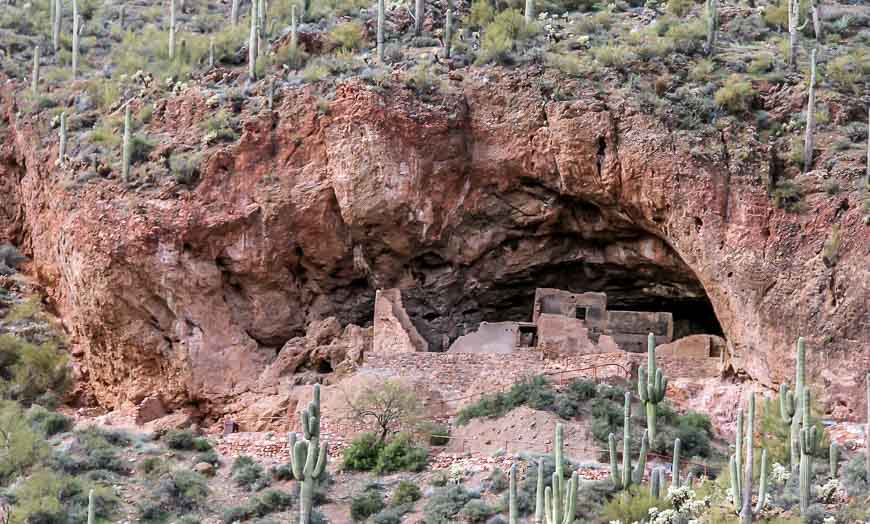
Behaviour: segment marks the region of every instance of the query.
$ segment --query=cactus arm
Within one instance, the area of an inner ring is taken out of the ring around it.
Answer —
[[[566,496],[566,506],[562,523],[565,524],[572,524],[575,519],[576,507],[577,489],[579,481],[577,472],[575,471],[572,475],[567,487],[568,490]]]
[[[809,462],[808,456],[805,452],[806,444],[806,433],[802,431],[800,435],[801,445],[801,456],[799,470],[800,477],[799,480],[800,506],[801,515],[805,516],[807,512],[809,505],[810,479]]]
[[[641,442],[641,446],[639,454],[638,462],[634,470],[633,478],[633,482],[637,484],[641,484],[644,476],[646,465],[648,450],[648,430],[645,430]]]
[[[554,517],[552,511],[552,489],[549,485],[545,488],[544,499],[545,516],[547,524],[554,524]]]
[[[511,465],[509,477],[509,524],[518,524],[517,490],[517,468],[515,463]]]
[[[89,489],[88,499],[87,524],[95,524],[95,493],[93,489]]]
[[[542,524],[544,516],[545,506],[544,499],[544,488],[543,465],[543,459],[539,458],[537,466],[537,482],[536,491],[535,514],[535,524]]]
[[[649,389],[647,384],[645,371],[643,367],[638,367],[638,393],[640,400],[645,404],[648,400],[648,393]]]
[[[656,468],[651,472],[650,481],[650,496],[656,499],[660,498],[661,490],[661,472],[660,468]]]
[[[617,489],[623,489],[623,484],[619,469],[616,448],[616,444],[614,434],[610,433],[608,438],[610,457],[611,479]]]
[[[756,514],[760,513],[766,504],[768,475],[767,468],[767,449],[762,449],[761,467],[758,497],[755,509]]]
[[[312,474],[312,478],[316,480],[321,478],[325,472],[325,469],[327,461],[328,441],[324,441],[318,445],[319,450],[316,464],[313,470]]]
[[[735,457],[733,454],[730,459],[729,466],[731,486],[731,493],[735,508],[742,508],[741,499],[741,495],[738,470]]]

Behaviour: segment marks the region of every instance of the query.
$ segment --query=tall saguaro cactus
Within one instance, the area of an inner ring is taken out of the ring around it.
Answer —
[[[536,15],[535,12],[535,0],[525,0],[525,4],[524,19],[526,24],[529,24],[533,22]]]
[[[810,503],[811,485],[813,477],[813,457],[818,451],[818,446],[820,439],[820,435],[816,427],[811,427],[809,421],[810,394],[809,389],[804,387],[801,402],[801,409],[803,416],[803,428],[800,434],[800,462],[799,473],[800,507],[802,516],[806,515]]]
[[[662,369],[657,367],[655,348],[656,350],[655,337],[651,332],[648,336],[648,360],[646,374],[641,366],[638,372],[638,390],[639,396],[645,407],[647,422],[647,426],[649,433],[649,442],[653,442],[657,434],[656,426],[657,412],[657,406],[664,398],[667,387],[668,380],[664,375]]]
[[[239,19],[239,0],[232,0],[231,7],[231,12],[230,16],[232,25],[234,26],[238,25]]]
[[[422,33],[423,21],[424,18],[425,0],[415,0],[415,13],[414,34],[418,36]]]
[[[385,13],[385,9],[384,0],[377,0],[377,23],[376,50],[378,62],[383,63],[384,61],[384,35]]]
[[[77,77],[80,53],[80,37],[82,30],[82,24],[80,15],[75,14],[73,18],[72,45],[72,78],[74,79]],[[75,6],[75,1],[73,5]]]
[[[34,95],[38,93],[38,86],[40,78],[40,47],[35,45],[33,55],[33,64],[32,71],[31,88]]]
[[[66,113],[62,112],[60,115],[59,134],[58,164],[63,164],[66,153],[67,130],[66,123]]]
[[[62,15],[62,7],[61,0],[51,0],[53,6],[53,18],[52,35],[53,49],[55,54],[58,53],[60,46],[60,35]]]
[[[801,402],[805,381],[805,369],[806,351],[804,338],[800,337],[797,343],[795,381],[795,389],[792,393],[787,384],[780,385],[780,405],[781,417],[784,422],[790,425],[790,464],[793,472],[798,470],[800,458],[799,440],[803,419],[801,412]]]
[[[170,15],[169,30],[168,51],[168,55],[170,60],[174,59],[175,55],[176,29],[176,7],[175,0],[170,0]]]
[[[673,456],[672,469],[672,487],[676,488],[680,486],[680,465],[681,443],[681,439],[677,438],[674,442]]]
[[[632,471],[631,458],[631,394],[626,391],[624,404],[623,446],[622,469],[621,473],[618,465],[615,438],[612,432],[609,436],[609,445],[611,472],[611,478],[617,489],[623,490],[627,489],[634,483],[641,483],[646,465],[649,437],[649,431],[645,429],[641,442],[637,466]]]
[[[756,504],[754,510],[752,504],[754,452],[754,441],[755,397],[751,394],[749,400],[749,408],[745,434],[746,459],[743,471],[741,470],[743,447],[743,414],[742,407],[738,412],[738,423],[735,447],[735,453],[730,460],[730,476],[733,502],[740,513],[741,524],[751,524],[754,516],[762,510],[766,502],[767,488],[767,449],[762,450],[760,483]]]
[[[297,11],[297,7],[295,4],[291,6],[291,50],[295,53],[298,48],[298,28]]]
[[[554,456],[555,470],[551,478],[551,485],[544,487],[543,468],[543,461],[539,459],[538,463],[537,484],[534,523],[539,524],[570,524],[574,522],[576,504],[577,486],[579,481],[576,471],[572,474],[571,479],[566,483],[564,479],[563,438],[563,424],[557,424],[555,430]]]
[[[803,172],[806,173],[812,169],[814,142],[815,112],[815,94],[816,72],[816,49],[811,50],[810,79],[807,108],[805,137],[804,146],[804,159]]]
[[[258,44],[257,13],[257,4],[256,0],[252,0],[251,13],[250,30],[248,50],[248,75],[251,81],[256,80],[256,63],[258,52],[257,48]]]
[[[93,489],[89,489],[88,501],[87,524],[95,524],[95,494]]]
[[[511,465],[509,477],[509,524],[518,524],[517,486],[517,468],[515,463]]]
[[[787,0],[789,40],[787,62],[792,69],[796,68],[797,63],[798,37],[798,31],[802,29],[799,23],[800,13],[800,6],[801,0]]]
[[[324,477],[326,467],[328,442],[320,442],[320,385],[314,385],[314,398],[306,410],[300,413],[304,439],[298,442],[296,433],[290,433],[288,442],[290,450],[291,465],[294,478],[301,483],[300,494],[300,509],[299,524],[309,524],[313,505],[313,497],[315,485]]]
[[[452,49],[453,27],[453,13],[452,9],[448,8],[446,12],[446,16],[444,32],[444,54],[445,58],[450,58]]]
[[[122,177],[125,183],[130,181],[131,147],[131,112],[129,100],[125,106],[122,158]]]
[[[715,53],[717,34],[719,25],[718,0],[707,0],[707,40],[706,51],[708,56],[713,56]]]

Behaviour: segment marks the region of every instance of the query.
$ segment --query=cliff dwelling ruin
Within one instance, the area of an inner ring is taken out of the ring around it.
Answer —
[[[608,308],[608,294],[601,292],[574,292],[552,288],[536,288],[530,321],[483,321],[477,327],[451,340],[445,335],[440,347],[433,350],[454,353],[483,353],[506,354],[529,351],[567,355],[579,355],[620,352],[641,353],[647,351],[647,334],[654,333],[657,346],[663,346],[670,356],[685,357],[720,357],[726,346],[720,332],[700,334],[684,332],[684,337],[675,337],[674,313],[666,311],[638,311]],[[429,343],[420,334],[404,307],[401,289],[378,290],[375,303],[373,353],[384,355],[400,353],[433,351]],[[679,344],[671,344],[678,338]]]

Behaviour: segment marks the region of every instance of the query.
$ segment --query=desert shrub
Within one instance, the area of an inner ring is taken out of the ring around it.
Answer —
[[[200,159],[198,155],[192,155],[172,154],[169,159],[169,165],[171,174],[179,184],[186,185],[191,185],[196,181],[199,175],[199,171]]]
[[[202,452],[197,454],[195,458],[195,462],[202,462],[210,464],[215,467],[219,467],[221,463],[220,459],[217,453],[212,449]]]
[[[361,48],[365,40],[365,29],[359,22],[346,22],[335,26],[330,30],[329,39],[332,45],[345,51],[354,51]]]
[[[382,494],[377,489],[367,489],[351,498],[351,516],[354,521],[358,522],[366,520],[370,516],[384,509],[385,505]]]
[[[509,62],[511,58],[510,53],[518,49],[518,45],[532,37],[536,32],[536,24],[526,24],[523,16],[517,9],[506,9],[496,15],[490,23],[485,27],[480,52],[477,58],[478,63],[484,63],[495,62],[504,64]]]
[[[84,522],[87,518],[88,495],[89,489],[94,488],[95,515],[102,519],[110,518],[118,500],[109,488],[90,484],[80,479],[58,474],[49,470],[40,470],[35,472],[22,482],[16,485],[13,492],[15,503],[13,508],[11,523],[51,523]]]
[[[680,17],[684,16],[688,14],[694,4],[694,0],[668,0],[667,5],[667,11],[671,14]]]
[[[200,129],[205,133],[204,140],[207,143],[212,143],[226,141],[233,141],[238,137],[233,128],[230,114],[225,110],[221,109],[215,114],[199,124]]]
[[[167,432],[163,439],[169,449],[188,451],[194,449],[194,443],[195,437],[190,431],[184,430],[172,430]]]
[[[755,91],[751,83],[745,80],[738,75],[732,75],[714,95],[714,99],[717,105],[732,113],[741,113],[748,110],[755,95]]]
[[[870,486],[870,479],[868,479],[864,457],[859,455],[854,457],[843,466],[841,477],[844,489],[850,497],[856,497],[866,495]]]
[[[40,432],[46,437],[50,437],[57,434],[69,431],[73,425],[73,420],[62,414],[49,411],[39,406],[32,406],[27,413],[27,420],[31,427]]]
[[[270,481],[262,466],[256,462],[250,457],[242,455],[236,458],[231,467],[231,477],[236,485],[249,491],[258,491],[269,485]]]
[[[649,490],[633,487],[621,496],[615,497],[602,506],[600,517],[604,521],[639,522],[646,520],[649,514],[649,509],[655,507],[660,510],[665,509],[670,505],[665,500],[653,498],[649,493]]]
[[[587,519],[591,520],[596,516],[600,515],[601,507],[608,501],[615,491],[615,487],[610,480],[595,481],[581,480],[578,486],[578,492],[575,516],[582,521]]]
[[[478,499],[472,499],[467,502],[460,511],[460,515],[468,522],[475,523],[484,522],[497,511],[497,510],[488,504]]]
[[[496,11],[489,1],[490,0],[473,0],[466,22],[469,27],[476,28],[482,28],[487,26],[494,19]]]
[[[158,457],[147,457],[139,463],[138,469],[147,476],[155,476],[168,471],[168,464],[162,459]]]
[[[856,143],[863,143],[867,138],[868,128],[867,124],[860,122],[850,122],[843,127],[843,131],[848,137],[851,142]]]
[[[447,425],[435,423],[437,424],[429,424],[425,426],[426,432],[429,436],[429,444],[433,446],[444,446],[448,444],[450,440],[450,429]]]
[[[153,493],[154,500],[164,512],[192,512],[200,509],[205,502],[209,494],[206,478],[195,472],[184,470],[177,470],[162,477],[158,482]]]
[[[273,479],[279,481],[286,481],[293,480],[293,476],[292,469],[289,465],[279,465],[281,466],[274,467],[270,469],[270,473]]]
[[[0,480],[7,481],[22,474],[48,454],[48,449],[43,439],[28,423],[20,406],[16,403],[8,401],[0,401],[0,426],[4,431],[0,435],[0,446],[6,451],[0,455]]]
[[[279,490],[271,489],[265,491],[255,499],[253,504],[254,514],[261,517],[271,513],[284,511],[292,507],[295,503],[295,497],[289,493]]]
[[[225,524],[232,524],[238,522],[243,522],[249,520],[252,516],[251,508],[247,505],[241,506],[234,506],[223,510],[221,514],[221,521]]]
[[[862,89],[862,84],[866,84],[868,76],[870,76],[870,52],[866,49],[857,49],[857,50],[838,56],[828,61],[825,70],[825,77],[831,80],[832,82],[843,90],[849,92],[860,92]]]
[[[592,49],[592,53],[596,60],[602,65],[606,67],[612,67],[620,69],[630,64],[635,59],[634,55],[629,47],[624,45],[606,45]]]
[[[690,55],[700,52],[705,44],[706,34],[706,26],[703,20],[699,19],[673,24],[666,31],[665,36],[671,40],[675,50],[683,54]]]
[[[401,524],[403,516],[411,511],[412,508],[408,505],[401,505],[392,507],[386,508],[377,513],[370,518],[370,524]]]
[[[318,58],[309,62],[303,70],[302,73],[302,78],[309,83],[315,83],[327,77],[331,74],[331,70],[327,65],[322,58]]]
[[[10,334],[2,334],[0,340],[0,396],[16,401],[28,406],[49,392],[59,397],[69,388],[70,380],[66,354],[59,349],[53,341],[35,344]],[[10,321],[25,315],[25,312],[12,310],[7,315],[6,319]],[[39,313],[26,313],[32,317]]]
[[[26,257],[20,254],[17,248],[10,244],[4,243],[0,245],[0,275],[9,275],[15,272],[18,265],[26,260]]]
[[[495,493],[500,493],[507,489],[509,484],[508,478],[500,468],[494,468],[487,479],[489,483],[489,490]]]
[[[417,484],[407,481],[401,481],[397,486],[393,492],[390,501],[390,506],[395,507],[414,503],[422,497],[421,491]]]
[[[420,471],[425,468],[428,462],[428,451],[422,447],[415,446],[412,441],[410,435],[402,433],[391,439],[381,451],[378,456],[374,471],[378,473],[385,473],[404,470],[409,471]]]
[[[347,470],[368,471],[374,469],[377,464],[380,453],[384,446],[373,433],[365,433],[355,438],[343,452],[343,457],[342,468]]]
[[[485,395],[477,402],[461,410],[457,416],[456,421],[457,425],[463,425],[474,418],[485,417],[496,418],[519,406],[534,403],[536,409],[549,409],[555,397],[550,389],[548,380],[542,376],[528,378],[514,384],[508,392],[489,395]]]
[[[471,499],[476,498],[474,494],[466,490],[462,486],[456,485],[451,486],[439,489],[430,497],[424,507],[424,522],[427,524],[442,524],[448,522],[455,522],[454,518]]]
[[[776,206],[790,212],[799,212],[802,207],[802,191],[799,185],[790,180],[783,180],[778,182],[772,192],[773,201]]]
[[[768,53],[759,53],[750,63],[747,68],[748,73],[757,74],[766,73],[773,69],[774,62],[774,58],[772,54]]]

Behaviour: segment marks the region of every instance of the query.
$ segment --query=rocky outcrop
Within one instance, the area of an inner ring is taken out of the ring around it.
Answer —
[[[456,76],[428,103],[399,88],[383,92],[354,81],[340,85],[325,110],[315,87],[283,90],[275,113],[246,113],[239,143],[211,146],[205,153],[200,183],[188,191],[160,178],[151,189],[129,190],[111,178],[73,185],[74,174],[53,169],[56,144],[46,144],[47,133],[25,115],[17,115],[8,84],[3,87],[5,129],[0,157],[0,241],[11,240],[33,258],[33,267],[81,354],[83,376],[102,405],[137,403],[157,391],[168,407],[193,402],[205,410],[231,405],[258,391],[263,373],[283,376],[303,363],[298,338],[310,323],[334,316],[340,325],[370,323],[376,288],[402,288],[404,305],[421,336],[437,348],[484,321],[517,320],[526,315],[536,287],[605,291],[611,304],[710,301],[742,375],[770,385],[792,376],[792,345],[799,334],[808,337],[810,378],[827,397],[863,414],[863,372],[870,367],[868,228],[862,224],[857,191],[831,196],[821,190],[823,172],[806,178],[803,213],[791,214],[772,206],[768,184],[779,164],[751,130],[738,126],[679,133],[614,96],[604,95],[581,83],[559,79],[561,97],[553,96],[547,75],[532,69],[508,74],[489,68]],[[208,94],[194,88],[157,106],[147,132],[173,139],[159,149],[200,148],[196,124],[207,113]],[[836,223],[841,232],[835,266],[823,264],[821,249]],[[844,170],[833,174],[845,189],[853,186]]]

